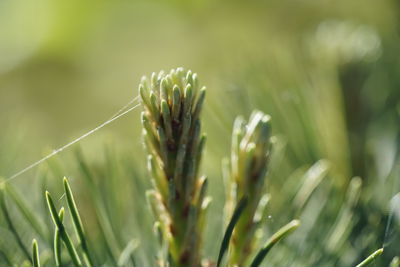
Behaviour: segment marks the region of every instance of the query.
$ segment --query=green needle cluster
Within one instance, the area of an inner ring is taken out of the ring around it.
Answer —
[[[50,193],[46,191],[46,198],[49,209],[51,216],[59,235],[61,239],[65,245],[69,254],[74,265],[74,266],[78,267],[82,266],[82,264],[79,256],[68,233],[67,232],[63,223],[61,219],[50,194]],[[58,243],[54,243],[55,247],[59,247]],[[61,209],[60,211],[60,215],[64,214],[63,213]]]
[[[55,227],[54,240],[53,247],[56,266],[62,266],[61,253],[61,241],[65,245],[74,266],[78,267],[82,266],[82,262],[77,250],[74,245],[71,238],[66,229],[63,222],[64,216],[64,208],[62,207],[58,212],[50,193],[46,191],[45,195],[50,214],[54,223]],[[90,267],[94,265],[89,252],[89,249],[85,235],[82,222],[79,213],[69,184],[67,178],[64,178],[63,182],[64,184],[64,189],[67,200],[68,206],[77,237],[78,237],[80,247],[83,258],[84,265]]]
[[[255,243],[254,236],[259,224],[260,219],[255,216],[258,208],[265,203],[260,199],[264,196],[264,182],[270,156],[271,144],[271,131],[270,116],[258,111],[254,111],[250,117],[248,125],[242,117],[237,118],[234,124],[232,140],[230,177],[228,183],[228,201],[227,205],[229,214],[229,207],[233,207],[237,205],[241,199],[247,198],[247,204],[240,217],[231,238],[229,264],[231,266],[246,266],[250,256],[255,247]]]
[[[160,72],[152,74],[150,79],[144,77],[139,87],[139,91],[144,108],[142,115],[143,134],[145,145],[149,154],[148,159],[148,168],[151,174],[156,190],[148,193],[149,201],[161,228],[163,240],[165,240],[168,247],[168,254],[167,258],[172,266],[200,266],[201,259],[200,255],[201,239],[203,227],[203,218],[208,202],[205,196],[207,187],[207,178],[199,176],[199,167],[206,138],[201,133],[201,124],[200,115],[206,92],[205,87],[199,88],[197,74],[187,71],[182,68],[172,69],[169,73]]]

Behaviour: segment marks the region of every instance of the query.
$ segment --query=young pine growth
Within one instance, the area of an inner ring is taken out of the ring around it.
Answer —
[[[264,189],[265,178],[267,171],[271,150],[271,133],[270,116],[258,111],[254,111],[251,116],[248,124],[240,117],[236,119],[233,130],[231,154],[231,170],[225,170],[225,174],[229,173],[229,177],[227,177],[227,209],[228,213],[232,214],[232,218],[228,225],[221,247],[217,265],[220,266],[225,251],[229,248],[228,266],[240,267],[245,266],[258,267],[275,244],[285,237],[300,226],[300,221],[294,220],[284,226],[271,236],[256,254],[253,253],[257,247],[256,231],[259,229],[264,217],[263,212],[268,199]]]
[[[270,156],[271,144],[271,133],[270,116],[258,111],[254,111],[251,116],[248,124],[240,117],[236,119],[233,130],[231,154],[231,166],[228,184],[228,198],[227,207],[228,213],[232,213],[232,207],[236,206],[240,200],[245,199],[247,203],[240,217],[232,234],[229,255],[229,266],[247,266],[249,258],[255,247],[255,243],[254,236],[261,218],[257,218],[256,213],[260,206],[265,205],[265,201],[260,201],[265,194],[264,187],[264,182]]]
[[[148,167],[156,189],[148,193],[149,200],[161,229],[162,235],[168,246],[168,260],[171,266],[200,266],[201,259],[200,250],[203,227],[203,218],[208,201],[205,197],[207,185],[207,178],[199,176],[199,168],[202,152],[206,138],[201,133],[201,126],[200,115],[205,95],[205,87],[199,88],[197,74],[178,68],[167,73],[161,72],[159,74],[153,73],[150,79],[144,77],[139,87],[139,91],[144,108],[142,115],[143,134],[145,145],[149,154],[148,159]]]

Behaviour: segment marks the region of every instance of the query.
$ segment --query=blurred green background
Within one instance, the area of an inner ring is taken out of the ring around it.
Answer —
[[[254,108],[272,115],[274,132],[278,139],[276,167],[271,169],[267,192],[271,193],[272,230],[296,215],[287,208],[293,197],[281,189],[298,185],[305,170],[322,158],[330,163],[329,175],[325,180],[328,185],[315,198],[315,204],[321,209],[311,208],[307,218],[313,215],[320,225],[307,241],[309,249],[300,250],[294,238],[291,257],[276,255],[276,262],[290,259],[284,266],[346,266],[359,260],[381,246],[383,242],[391,242],[381,262],[388,263],[396,254],[395,246],[399,244],[397,216],[389,228],[390,238],[385,234],[391,198],[398,192],[399,168],[400,59],[399,50],[400,3],[392,0],[317,1],[313,0],[225,1],[45,1],[1,0],[0,8],[0,175],[7,177],[54,149],[83,134],[107,119],[121,107],[137,95],[137,86],[142,75],[182,66],[198,73],[201,83],[208,87],[203,128],[209,138],[202,170],[211,180],[210,193],[214,199],[208,236],[222,236],[220,214],[223,204],[221,161],[229,152],[231,130],[234,118],[238,115],[248,116]],[[103,152],[105,146],[113,151],[116,163],[133,168],[136,175],[119,176],[116,187],[123,188],[127,180],[146,180],[145,153],[141,146],[139,108],[80,143],[90,164],[99,169],[108,161]],[[341,253],[312,249],[325,242],[321,236],[328,233],[345,199],[349,181],[356,176],[362,177],[363,187],[359,206],[352,211],[352,230]],[[78,171],[73,166],[73,153],[65,151],[57,159],[63,167],[58,176],[52,171],[47,181],[61,188],[61,175],[72,176],[76,194],[83,200],[88,197],[80,186]],[[37,182],[34,170],[12,181],[28,198],[39,199],[40,187],[33,191],[29,185]],[[206,244],[206,255],[215,258],[219,243],[210,239]],[[86,219],[90,225],[91,208],[82,204]],[[120,213],[129,205],[118,202]],[[325,204],[327,216],[318,217]],[[143,192],[137,189],[140,199],[145,202]],[[119,223],[129,229],[122,217]],[[133,196],[127,197],[121,202],[129,202]],[[31,207],[37,209],[38,199]],[[128,233],[135,237],[133,228]]]

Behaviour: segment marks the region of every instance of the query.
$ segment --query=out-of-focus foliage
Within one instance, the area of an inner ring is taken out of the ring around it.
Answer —
[[[266,237],[295,216],[301,219],[302,225],[286,242],[278,245],[266,260],[272,266],[347,266],[357,263],[384,244],[386,250],[377,262],[385,266],[398,254],[399,234],[398,198],[392,198],[399,191],[400,73],[399,43],[400,5],[394,0],[352,1],[279,0],[265,1],[71,1],[58,2],[43,0],[33,2],[4,0],[0,4],[0,175],[7,177],[42,155],[50,148],[57,147],[98,125],[136,95],[141,74],[182,66],[197,71],[208,90],[204,113],[204,129],[209,139],[202,169],[210,178],[209,192],[213,198],[205,238],[205,256],[216,259],[222,232],[223,187],[220,161],[228,155],[233,121],[237,115],[248,116],[255,108],[271,115],[276,143],[266,184],[270,197],[267,207]],[[141,145],[139,112],[133,112],[81,143],[90,171],[82,167],[82,157],[67,151],[40,168],[14,180],[12,184],[49,228],[53,229],[42,194],[46,188],[56,197],[62,194],[62,177],[69,176],[81,215],[94,247],[95,254],[102,260],[115,258],[133,240],[141,240],[135,252],[144,263],[152,262],[157,250],[155,236],[152,232],[152,221],[143,192],[150,187],[147,177],[145,155]],[[33,237],[37,237],[42,259],[49,248],[21,217],[15,205],[8,198],[7,205],[28,251]],[[24,258],[1,216],[0,249],[14,261],[21,262]],[[113,250],[106,252],[104,237],[111,243]],[[95,186],[85,178],[91,175]]]

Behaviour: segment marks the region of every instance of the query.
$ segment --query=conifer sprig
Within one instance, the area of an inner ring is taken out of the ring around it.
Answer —
[[[169,73],[160,72],[152,74],[150,79],[144,77],[139,87],[139,92],[144,108],[142,115],[143,134],[145,145],[149,154],[148,165],[156,190],[149,192],[150,203],[163,232],[163,237],[168,243],[171,265],[176,266],[199,266],[202,230],[201,219],[207,206],[206,196],[207,178],[199,176],[199,166],[206,137],[201,132],[201,123],[200,116],[206,92],[205,87],[200,88],[197,75],[182,68],[172,69]]]
[[[254,111],[250,117],[248,125],[241,116],[235,120],[232,138],[231,159],[230,180],[228,184],[228,207],[236,206],[238,201],[244,197],[248,197],[248,203],[237,223],[231,239],[229,266],[245,266],[248,262],[249,258],[255,247],[255,243],[254,236],[259,224],[255,217],[256,212],[260,204],[261,199],[265,193],[264,188],[265,177],[270,156],[271,144],[271,130],[270,117],[260,111]]]

